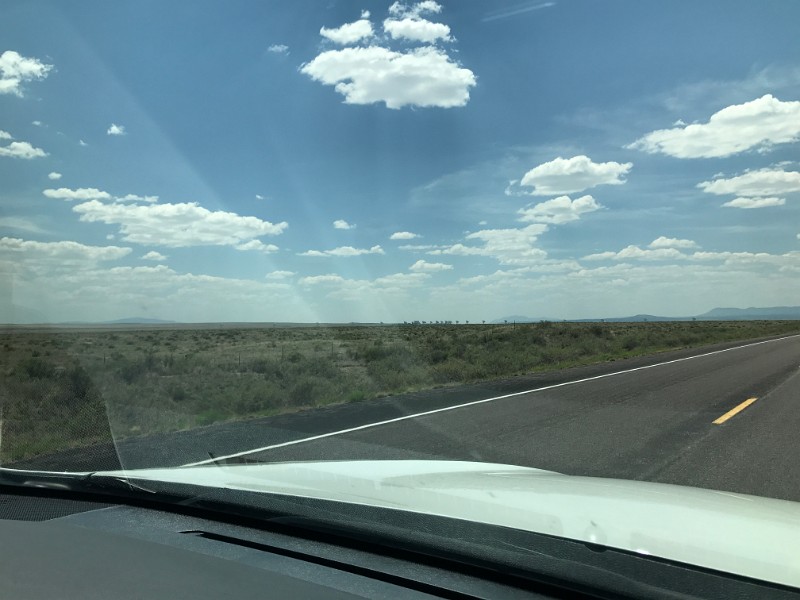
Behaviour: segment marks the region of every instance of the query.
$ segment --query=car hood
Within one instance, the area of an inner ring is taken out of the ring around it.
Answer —
[[[800,503],[673,485],[568,475],[518,466],[470,462],[405,460],[401,461],[336,461],[212,466],[107,472],[103,475],[306,497],[410,511],[526,530],[677,561],[800,588]]]

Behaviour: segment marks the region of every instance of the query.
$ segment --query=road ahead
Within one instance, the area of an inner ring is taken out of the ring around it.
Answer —
[[[200,430],[122,442],[117,447],[125,468],[183,465],[223,458],[263,461],[424,458],[474,460],[530,466],[570,474],[659,481],[789,499],[800,500],[800,335],[761,343],[677,353],[472,386],[439,390],[364,403],[337,406],[291,415],[214,426]],[[78,463],[88,458],[78,452],[60,459]],[[69,464],[62,468],[81,468],[80,464]],[[53,468],[45,462],[36,466]]]

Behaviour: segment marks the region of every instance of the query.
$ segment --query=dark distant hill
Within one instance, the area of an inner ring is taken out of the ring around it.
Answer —
[[[696,319],[709,320],[793,320],[800,319],[800,307],[796,306],[771,307],[759,308],[755,307],[743,308],[715,308],[701,315],[698,315]]]

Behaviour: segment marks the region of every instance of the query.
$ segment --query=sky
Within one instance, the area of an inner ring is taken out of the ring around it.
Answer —
[[[693,316],[717,307],[800,305],[800,4],[792,1],[648,2],[612,0],[386,2],[376,0],[311,2],[238,0],[79,2],[5,0],[0,12],[0,323],[96,321],[141,317],[188,322],[316,322],[489,321],[513,315],[552,319],[599,318],[642,314]]]

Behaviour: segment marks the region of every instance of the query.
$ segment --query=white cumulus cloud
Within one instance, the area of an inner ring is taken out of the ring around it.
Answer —
[[[660,236],[651,242],[648,247],[652,249],[669,248],[675,248],[690,249],[699,247],[695,241],[687,239],[669,238],[665,236]]]
[[[289,54],[289,46],[282,44],[273,44],[267,48],[267,52],[278,54]]]
[[[158,262],[166,261],[167,257],[166,256],[156,251],[149,251],[141,257],[143,259]]]
[[[408,240],[415,239],[421,237],[420,235],[411,232],[405,231],[398,232],[392,233],[389,239],[392,240]]]
[[[300,256],[319,257],[352,257],[370,254],[386,254],[379,244],[367,249],[357,248],[350,246],[345,246],[323,251],[313,250],[309,250],[300,254]]]
[[[699,183],[697,186],[705,192],[720,195],[730,194],[745,197],[760,197],[779,196],[787,193],[800,191],[800,172],[794,171],[786,171],[774,168],[764,168],[764,169],[749,171],[743,174],[730,178],[719,178]]]
[[[392,39],[402,39],[430,44],[439,40],[446,41],[451,41],[450,32],[450,27],[442,23],[437,23],[424,19],[407,17],[400,19],[389,18],[385,20],[383,24],[384,31],[389,34]]]
[[[62,174],[58,172],[50,172],[47,177],[51,180],[58,180],[62,178]]]
[[[403,18],[407,17],[414,18],[419,18],[425,14],[439,14],[442,10],[442,6],[437,2],[433,0],[423,0],[419,2],[408,4],[404,2],[396,1],[389,7],[389,13],[393,16]]]
[[[520,181],[520,185],[534,188],[529,194],[536,195],[550,195],[575,193],[600,185],[619,185],[625,183],[625,177],[632,167],[632,163],[622,163],[612,162],[596,163],[583,154],[567,159],[560,157],[548,162],[538,165],[526,173]]]
[[[120,125],[112,123],[107,130],[107,135],[114,136],[119,136],[126,135],[126,130],[124,125]]]
[[[476,80],[473,72],[458,65],[445,52],[433,47],[422,47],[403,52],[398,52],[377,46],[349,48],[324,52],[300,68],[301,72],[326,85],[333,85],[335,90],[345,97],[345,104],[368,104],[384,102],[389,109],[399,109],[405,106],[434,107],[446,108],[464,106],[469,99],[469,89],[475,85]]]
[[[291,277],[295,275],[295,272],[286,270],[277,270],[266,274],[264,278],[271,280],[283,280]]]
[[[195,203],[157,204],[140,204],[104,203],[97,200],[91,200],[73,207],[73,211],[80,215],[80,220],[86,222],[98,222],[119,226],[119,233],[124,241],[149,245],[153,244],[169,247],[185,247],[211,245],[239,247],[260,236],[281,234],[289,225],[285,222],[275,224],[252,216],[241,216],[235,213],[223,211],[211,211]],[[259,246],[253,246],[239,249],[266,249]]]
[[[272,253],[279,250],[278,246],[271,244],[265,244],[260,240],[255,239],[235,245],[236,250],[249,251],[259,251],[265,253]]]
[[[26,142],[15,141],[6,146],[0,147],[0,156],[30,160],[31,159],[44,157],[48,155],[44,150],[37,148]]]
[[[547,259],[547,253],[535,245],[539,235],[548,230],[548,224],[535,223],[522,228],[496,229],[481,230],[466,235],[466,241],[480,243],[481,245],[469,245],[458,243],[447,247],[428,250],[429,255],[438,255],[486,256],[494,258],[502,264],[517,265],[528,265],[538,263]]]
[[[518,210],[520,221],[525,222],[559,224],[570,222],[580,219],[581,215],[601,209],[603,207],[590,195],[585,195],[574,200],[567,196],[562,196],[531,206]]]
[[[320,30],[320,35],[336,43],[343,45],[353,44],[360,41],[373,37],[374,33],[371,22],[365,17],[354,22],[345,24],[337,28],[330,28],[322,27]]]
[[[112,246],[91,246],[72,241],[42,242],[6,237],[2,237],[0,241],[0,254],[13,255],[33,259],[47,259],[57,261],[84,261],[93,262],[117,260],[131,253],[131,248]]]
[[[653,260],[684,259],[688,256],[676,248],[672,247],[664,247],[652,249],[643,249],[634,245],[630,245],[618,252],[609,251],[585,256],[583,260],[595,261],[596,260]]]
[[[12,142],[7,146],[0,146],[0,156],[6,156],[10,158],[21,158],[25,160],[29,160],[33,158],[41,158],[47,156],[46,152],[40,148],[36,148],[27,142]],[[0,130],[0,140],[13,140],[14,136],[7,132]]]
[[[428,44],[398,51],[383,46],[389,39],[377,39],[366,47],[350,47],[322,52],[311,61],[302,65],[300,71],[314,80],[334,87],[347,104],[370,104],[383,102],[389,109],[399,109],[405,106],[449,108],[463,106],[468,102],[471,88],[476,85],[476,77],[472,71],[462,66],[442,49],[431,44],[438,40],[451,40],[448,26],[423,19],[421,15],[441,12],[439,3],[426,1],[410,5],[395,3],[389,9],[391,17],[383,23],[389,38]],[[322,29],[321,34],[342,44],[354,43],[375,35],[365,12],[360,20],[337,29]]]
[[[328,274],[326,275],[308,276],[300,279],[300,283],[306,285],[326,284],[330,284],[339,283],[346,280],[341,276],[336,274]]]
[[[698,123],[653,131],[627,147],[651,153],[660,153],[679,158],[702,158],[725,157],[751,149],[764,149],[776,144],[796,142],[800,137],[800,101],[782,102],[769,93],[760,98],[741,104],[729,106],[712,115],[707,123]]]
[[[774,197],[762,197],[758,198],[738,197],[721,205],[725,207],[749,209],[761,208],[785,205],[786,200],[784,198]]]
[[[60,199],[68,201],[103,200],[109,200],[113,198],[110,193],[94,188],[80,188],[76,189],[62,188],[56,189],[46,189],[42,192],[44,196],[53,199]]]
[[[158,196],[142,196],[135,194],[129,194],[122,196],[113,196],[107,192],[94,188],[79,188],[75,189],[65,188],[59,188],[57,189],[47,189],[43,190],[43,195],[49,198],[69,201],[102,200],[112,200],[116,202],[139,202],[154,203],[158,201]],[[59,179],[61,174],[54,174],[58,177],[49,176],[50,179]]]
[[[52,65],[46,64],[35,58],[24,57],[15,51],[7,50],[0,55],[0,94],[10,94],[22,96],[22,84],[31,81],[45,79],[52,69]]]
[[[418,260],[408,268],[414,272],[425,272],[429,273],[434,272],[439,272],[454,269],[453,265],[441,263],[428,262],[424,260]]]
[[[348,223],[347,221],[342,219],[338,219],[333,222],[334,228],[340,230],[348,230],[355,229],[357,225]]]

